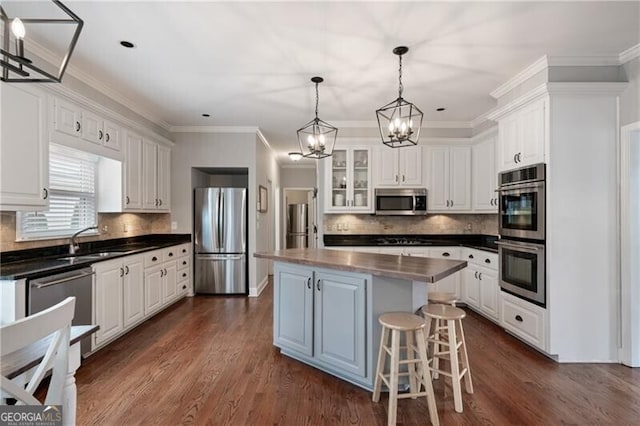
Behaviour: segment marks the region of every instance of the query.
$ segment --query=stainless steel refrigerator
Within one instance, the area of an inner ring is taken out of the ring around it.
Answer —
[[[287,210],[287,225],[286,248],[304,248],[308,247],[308,204],[289,204]]]
[[[195,251],[195,268],[194,272],[195,292],[203,294],[247,294],[246,253],[246,188],[211,188],[196,188],[194,197]]]

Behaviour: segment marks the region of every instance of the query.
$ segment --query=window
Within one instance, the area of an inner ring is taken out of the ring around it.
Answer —
[[[95,187],[96,180],[97,158],[89,154],[51,144],[50,148],[49,169],[49,207],[47,211],[20,213],[18,217],[18,240],[39,239],[67,237],[79,230],[97,224]]]

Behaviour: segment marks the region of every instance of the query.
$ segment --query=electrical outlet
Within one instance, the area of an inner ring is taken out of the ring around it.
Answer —
[[[171,224],[171,230],[173,231],[177,230],[178,226],[178,225],[177,221],[172,221]]]
[[[108,225],[103,225],[101,229],[102,229],[102,232],[108,232]]]
[[[342,231],[343,227],[341,223],[338,223],[337,225],[337,229],[338,231]]]
[[[129,224],[125,223],[123,225],[123,232],[129,232],[130,228]]]
[[[472,223],[467,223],[466,229],[470,231],[472,230]]]
[[[344,223],[343,225],[343,229],[344,231],[348,231],[349,228],[348,223]]]

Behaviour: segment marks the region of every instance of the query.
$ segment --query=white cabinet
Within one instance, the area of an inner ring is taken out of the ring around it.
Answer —
[[[153,314],[162,307],[163,297],[163,285],[164,269],[162,265],[159,265],[154,267],[145,269],[144,274],[145,302],[144,312],[146,316]]]
[[[190,256],[190,244],[184,244],[176,248],[178,258],[176,259],[177,266],[177,297],[180,297],[191,292],[192,288],[192,283],[191,279],[192,275],[191,268],[192,263]]]
[[[340,149],[334,149],[332,157],[325,161],[325,213],[373,213],[373,198],[371,182],[371,156],[369,147],[348,147]]]
[[[0,88],[0,197],[0,210],[24,210],[33,211],[46,209],[48,205],[48,162],[49,146],[47,120],[47,108],[46,95],[32,84],[19,84],[1,83]]]
[[[498,196],[495,190],[497,187],[497,174],[495,164],[495,137],[491,136],[472,147],[472,188],[473,212],[479,212],[496,213],[498,205]]]
[[[144,139],[142,143],[142,207],[146,210],[159,210],[168,211],[170,207],[170,202],[169,198],[170,190],[170,149],[162,146],[148,139]]]
[[[502,171],[538,163],[545,161],[545,150],[547,127],[547,110],[548,100],[544,98],[528,104],[498,119],[499,134],[497,151],[498,171]]]
[[[460,288],[461,274],[457,272],[441,280],[434,283],[434,291],[439,292],[443,292],[454,293],[459,299],[461,294]],[[429,257],[447,259],[452,260],[456,260],[460,259],[461,252],[459,247],[439,247],[437,248],[432,248],[428,249],[428,253]]]
[[[71,140],[76,139],[102,146],[111,150],[119,152],[121,148],[120,144],[121,140],[122,128],[115,123],[103,117],[99,114],[88,110],[70,101],[58,97],[53,100],[53,130],[55,136],[62,135],[62,139],[55,137],[56,142],[62,142],[69,141],[68,136],[72,136]],[[82,145],[76,144],[71,146],[77,148],[82,148]]]
[[[541,350],[546,351],[546,310],[502,291],[501,296],[501,308],[500,323],[505,329]]]
[[[373,151],[374,169],[376,173],[374,178],[375,182],[375,187],[384,187],[407,186],[417,187],[424,186],[422,175],[422,148],[418,146],[399,148],[391,148],[384,146],[378,146]]]
[[[464,248],[461,260],[468,261],[468,267],[463,270],[462,279],[462,301],[479,313],[493,321],[498,322],[500,318],[499,313],[500,305],[499,301],[500,289],[498,279],[498,258],[497,254],[474,249]]]
[[[142,137],[132,132],[127,132],[124,145],[124,192],[123,190],[124,199],[122,202],[125,210],[138,210],[142,209]]]
[[[135,256],[127,257],[123,264],[124,270],[123,282],[124,302],[124,328],[126,329],[136,324],[144,318],[144,274],[143,257],[139,255]]]
[[[366,377],[366,279],[357,274],[339,274],[328,271],[276,263],[275,267],[274,316],[274,344],[285,350],[294,352],[330,369],[340,371],[349,377]]]
[[[429,212],[441,211],[454,212],[467,211],[471,210],[471,148],[467,146],[427,146],[428,170],[427,186],[428,192],[428,203],[427,207]]]
[[[99,346],[116,336],[124,329],[123,314],[123,285],[124,269],[122,265],[122,261],[116,260],[112,261],[96,263],[94,266],[95,276],[95,287],[96,291],[95,300],[95,307],[96,323],[100,327],[95,336],[95,345]]]

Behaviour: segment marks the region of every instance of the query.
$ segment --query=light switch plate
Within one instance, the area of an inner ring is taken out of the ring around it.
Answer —
[[[177,221],[172,221],[171,224],[171,230],[173,231],[177,230],[178,226],[178,225]]]

